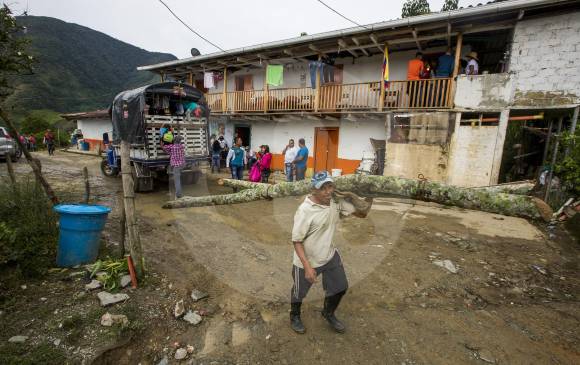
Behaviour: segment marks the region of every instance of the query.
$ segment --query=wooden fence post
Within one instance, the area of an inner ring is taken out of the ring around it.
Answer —
[[[128,239],[128,245],[130,254],[135,264],[138,277],[142,278],[145,271],[144,259],[142,255],[142,250],[137,222],[137,219],[135,211],[135,200],[134,184],[131,164],[130,161],[130,143],[126,141],[121,141],[121,169],[123,188],[124,210],[125,210]]]
[[[85,191],[83,199],[84,204],[88,204],[90,196],[90,184],[89,180],[88,171],[87,167],[85,166],[82,171],[84,183]]]

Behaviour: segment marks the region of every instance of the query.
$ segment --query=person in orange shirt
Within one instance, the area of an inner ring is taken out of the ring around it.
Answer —
[[[415,58],[409,61],[408,64],[407,79],[413,81],[420,80],[424,70],[423,54],[421,52],[417,52]],[[421,85],[417,82],[408,82],[408,88],[407,92],[409,95],[409,106],[414,107],[420,105],[421,93]]]
[[[415,58],[413,59],[408,62],[407,79],[410,80],[420,80],[422,74],[424,70],[423,54],[421,52],[417,52]]]

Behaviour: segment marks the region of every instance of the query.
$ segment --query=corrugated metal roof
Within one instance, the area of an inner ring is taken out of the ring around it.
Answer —
[[[375,32],[393,31],[438,22],[446,24],[447,22],[482,16],[497,15],[515,11],[546,7],[554,7],[562,4],[579,3],[579,0],[514,0],[510,1],[495,1],[472,7],[462,8],[453,11],[433,13],[401,19],[391,20],[367,25],[303,36],[245,47],[172,61],[138,67],[138,70],[158,71],[171,68],[188,65],[198,65],[204,62],[220,60],[230,57],[246,55],[252,53],[264,52],[282,47],[301,46],[321,41],[361,35],[368,35]]]

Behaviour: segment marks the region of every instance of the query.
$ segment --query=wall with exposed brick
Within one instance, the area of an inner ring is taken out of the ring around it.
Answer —
[[[550,106],[571,104],[580,102],[580,12],[536,19],[524,20],[518,23],[515,29],[510,66],[510,71],[515,72],[514,83],[514,105],[521,106]]]

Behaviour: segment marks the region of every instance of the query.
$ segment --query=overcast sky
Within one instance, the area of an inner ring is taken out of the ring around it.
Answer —
[[[189,0],[164,0],[185,22],[212,42],[224,49],[229,49],[300,36],[301,31],[311,34],[354,26],[315,0],[207,0],[203,1]],[[20,14],[28,5],[29,15],[48,16],[79,24],[105,33],[120,40],[148,50],[170,53],[180,58],[189,57],[191,47],[198,48],[202,54],[216,52],[218,50],[197,37],[171,15],[167,9],[157,0],[9,0],[4,2],[9,4],[15,14]],[[358,23],[365,24],[399,18],[403,0],[323,0],[330,6]],[[440,10],[444,0],[429,0],[432,12]],[[460,6],[474,5],[483,0],[460,0]]]

